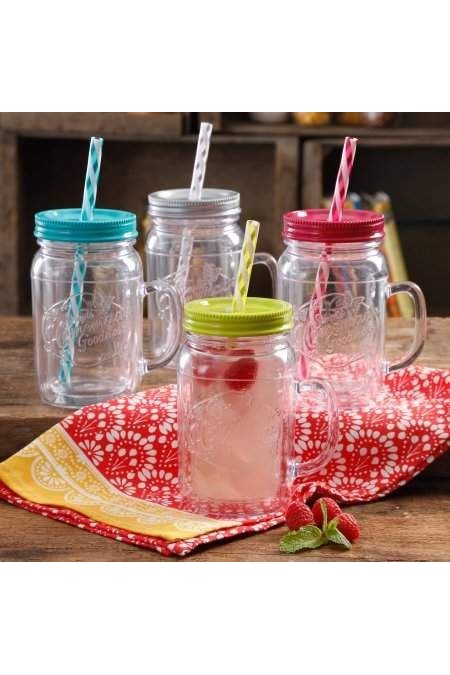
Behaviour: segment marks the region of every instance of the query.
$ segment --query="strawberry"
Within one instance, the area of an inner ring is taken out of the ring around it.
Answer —
[[[340,513],[338,516],[337,527],[339,531],[351,542],[355,541],[360,535],[360,529],[356,519],[352,514],[346,513]]]
[[[294,501],[290,503],[285,515],[286,524],[289,530],[299,530],[302,526],[313,524],[314,520],[313,514],[311,510],[304,502],[298,501]]]
[[[225,371],[224,378],[229,388],[235,391],[243,391],[249,388],[256,377],[258,366],[257,361],[251,357],[242,357],[232,363]]]
[[[321,505],[322,504],[325,506],[327,514],[327,520],[329,523],[332,519],[341,514],[341,510],[339,506],[334,499],[325,497],[317,500],[314,504],[312,508],[315,523],[319,527],[323,527],[323,515]]]

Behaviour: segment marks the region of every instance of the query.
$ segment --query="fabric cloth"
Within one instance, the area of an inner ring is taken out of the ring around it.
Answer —
[[[262,531],[282,523],[284,519],[281,512],[242,521],[217,520],[182,511],[177,482],[178,467],[176,393],[174,384],[141,393],[89,406],[75,412],[40,436],[22,450],[0,464],[0,497],[12,504],[102,535],[156,550],[165,555],[185,555],[201,545],[248,533]],[[331,495],[342,502],[350,503],[370,501],[384,496],[410,480],[447,449],[450,443],[450,373],[431,369],[411,367],[386,377],[384,393],[374,408],[343,412],[340,417],[340,432],[335,455],[326,468],[306,480],[298,479],[298,487],[306,496]],[[326,437],[326,422],[320,413],[298,412],[296,426],[296,451],[301,459],[308,460],[317,454]]]

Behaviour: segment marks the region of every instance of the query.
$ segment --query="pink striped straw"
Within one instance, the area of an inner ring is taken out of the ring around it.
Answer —
[[[322,311],[322,299],[326,293],[329,276],[329,264],[328,260],[329,248],[327,246],[321,256],[313,291],[310,301],[307,322],[305,329],[304,344],[308,351],[312,350],[317,340],[317,327]],[[347,194],[351,172],[353,165],[358,138],[345,137],[343,149],[333,197],[328,216],[328,221],[342,221],[344,206]],[[308,361],[301,350],[298,368],[299,378],[305,378],[309,377]]]
[[[334,193],[328,217],[328,221],[342,220],[343,212],[348,189],[350,176],[355,156],[357,140],[356,138],[345,137],[339,170],[337,176]]]

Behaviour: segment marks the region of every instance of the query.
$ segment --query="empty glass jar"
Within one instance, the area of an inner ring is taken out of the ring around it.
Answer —
[[[201,200],[190,200],[188,189],[163,190],[149,194],[149,213],[151,220],[151,228],[146,242],[147,280],[163,279],[178,288],[184,302],[200,298],[233,295],[243,237],[239,222],[241,212],[239,192],[223,189],[203,188]],[[160,307],[152,337],[152,347],[156,352],[165,348],[166,336],[163,329],[164,307]],[[255,257],[255,264],[262,263],[269,268],[274,288],[276,281],[276,261],[270,254],[258,253]],[[193,239],[187,269],[180,262],[180,251],[189,238]],[[154,301],[150,301],[156,317],[158,311]]]
[[[153,367],[161,366],[171,359],[178,348],[180,303],[176,290],[160,281],[144,284],[141,261],[133,246],[137,236],[135,214],[107,209],[95,209],[93,221],[80,221],[80,209],[63,209],[42,212],[35,215],[35,233],[40,247],[34,258],[31,271],[35,359],[40,394],[45,402],[68,407],[78,407],[134,391],[137,387],[143,374]],[[167,315],[173,325],[170,338],[153,361],[143,357],[143,323],[142,301],[145,296],[154,297],[156,306],[161,303],[168,307]]]
[[[289,303],[272,299],[248,298],[244,312],[231,312],[231,298],[213,298],[189,302],[185,307],[184,324],[186,339],[180,354],[178,370],[179,478],[185,509],[217,517],[241,518],[279,511],[284,508],[291,480],[301,474],[306,475],[318,470],[327,463],[333,454],[337,428],[333,393],[327,384],[316,381],[302,383],[296,388],[295,356],[290,341],[292,322],[292,309]],[[303,408],[312,392],[327,400],[330,424],[328,442],[324,444],[319,457],[300,465],[294,451],[295,408],[301,404]]]
[[[327,209],[289,212],[284,215],[283,236],[286,247],[278,262],[278,295],[294,305],[294,344],[299,362],[299,376],[325,378],[332,384],[341,406],[348,407],[373,402],[381,389],[384,375],[412,363],[422,349],[426,331],[426,308],[421,289],[411,282],[389,283],[386,263],[380,248],[384,235],[384,217],[378,213],[360,210],[345,211],[342,221],[329,222]],[[413,342],[407,354],[400,360],[390,363],[384,358],[384,339],[387,298],[398,293],[408,293],[414,305],[415,331]]]

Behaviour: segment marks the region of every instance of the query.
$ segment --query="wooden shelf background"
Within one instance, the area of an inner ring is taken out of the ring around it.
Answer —
[[[410,277],[422,286],[427,296],[430,314],[450,314],[449,277],[445,255],[450,239],[450,113],[402,113],[395,126],[385,128],[343,127],[301,127],[294,124],[270,125],[249,122],[244,113],[0,113],[0,314],[30,314],[29,268],[36,245],[33,235],[34,213],[42,209],[73,206],[79,202],[84,179],[87,139],[92,135],[102,135],[106,140],[98,205],[135,211],[141,221],[145,217],[148,192],[166,187],[185,187],[189,184],[198,126],[201,120],[213,121],[215,131],[208,164],[207,184],[239,190],[242,198],[243,221],[250,216],[262,222],[259,249],[279,255],[283,247],[280,232],[282,213],[288,210],[317,205],[323,195],[332,191],[344,134],[360,137],[351,190],[372,193],[383,189],[391,195]],[[271,293],[267,278],[259,268],[253,281],[253,291],[262,295]]]

